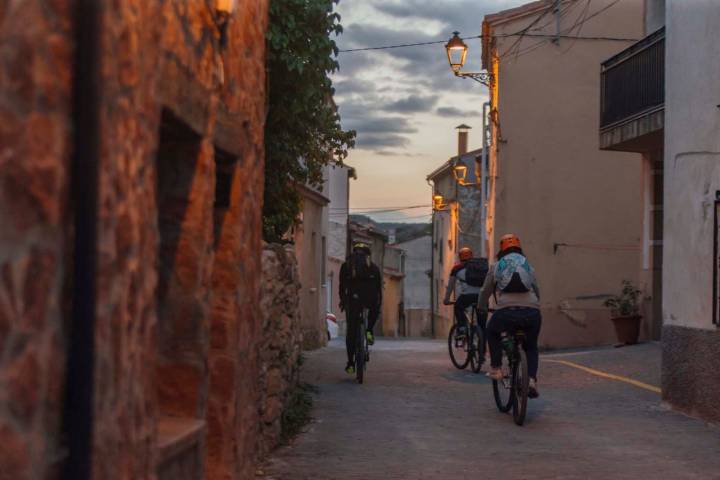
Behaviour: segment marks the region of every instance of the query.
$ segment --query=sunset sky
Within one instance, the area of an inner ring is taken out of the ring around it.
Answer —
[[[430,217],[430,188],[426,182],[427,175],[457,152],[456,126],[465,123],[473,127],[470,133],[470,149],[479,148],[482,104],[487,100],[487,88],[471,80],[454,78],[448,65],[443,44],[392,49],[339,53],[340,70],[333,78],[343,128],[358,130],[357,145],[345,162],[357,169],[359,179],[351,184],[351,213],[365,213],[369,210],[420,205],[427,207],[371,215],[381,221],[428,221]],[[336,40],[340,49],[348,49],[447,40],[456,29],[464,36],[480,35],[483,15],[528,3],[524,0],[341,0],[337,8],[345,33]],[[468,40],[469,52],[465,71],[478,71],[480,67],[480,40]]]

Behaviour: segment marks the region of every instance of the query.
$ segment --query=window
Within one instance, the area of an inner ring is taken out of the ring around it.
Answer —
[[[236,164],[238,158],[216,147],[215,148],[214,156],[215,160],[215,192],[213,216],[214,248],[217,248],[222,234],[222,230],[226,215],[229,209],[231,202],[231,193],[234,173],[236,169]]]

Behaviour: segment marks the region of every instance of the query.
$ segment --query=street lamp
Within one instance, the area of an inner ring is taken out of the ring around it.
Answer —
[[[461,70],[465,64],[468,48],[460,36],[457,30],[445,46],[449,64],[455,76],[463,78],[470,78],[489,87],[490,75],[488,72],[462,72]]]
[[[433,210],[438,211],[439,211],[443,210],[446,205],[444,203],[444,199],[442,195],[434,195],[433,198]]]

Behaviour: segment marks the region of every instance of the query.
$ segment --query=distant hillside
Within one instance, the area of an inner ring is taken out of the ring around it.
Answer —
[[[376,229],[389,233],[393,228],[395,231],[396,243],[401,243],[425,235],[432,235],[432,223],[411,223],[389,222],[377,222],[365,215],[350,215],[351,220],[361,224],[371,226]]]

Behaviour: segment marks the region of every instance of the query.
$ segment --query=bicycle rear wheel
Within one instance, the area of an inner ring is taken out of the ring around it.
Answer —
[[[448,347],[451,360],[454,366],[459,369],[465,369],[470,360],[470,357],[468,345],[468,338],[460,339],[456,338],[456,336],[458,325],[454,324],[451,328],[448,335]]]
[[[514,394],[513,409],[513,418],[516,424],[520,426],[523,425],[526,416],[529,385],[527,355],[520,344],[518,355],[519,360],[515,368],[515,373],[513,376],[513,390]]]
[[[364,379],[364,373],[366,362],[366,350],[365,345],[366,339],[365,335],[364,326],[362,321],[359,326],[358,338],[356,346],[355,356],[356,372],[356,378],[358,383],[363,385]]]
[[[507,413],[512,408],[514,396],[514,390],[512,387],[511,363],[505,354],[503,354],[503,362],[502,366],[503,376],[502,380],[493,380],[493,391],[496,405],[500,412]]]
[[[481,331],[478,327],[474,327],[471,334],[470,341],[470,362],[471,368],[474,373],[479,373],[484,359],[484,338]]]

